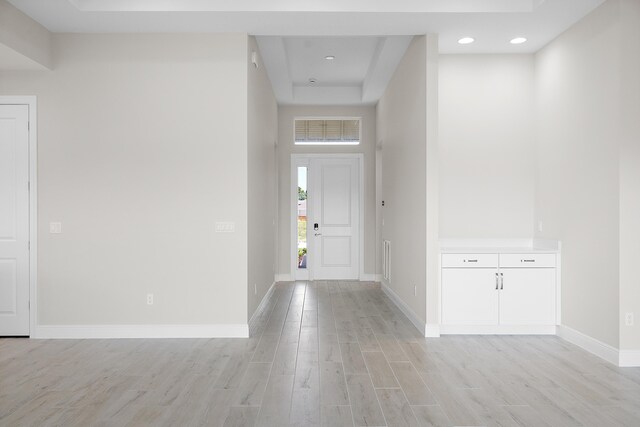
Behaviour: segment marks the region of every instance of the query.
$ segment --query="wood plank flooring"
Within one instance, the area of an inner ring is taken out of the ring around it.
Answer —
[[[619,369],[556,337],[514,336],[445,336],[439,339],[424,339],[376,284],[351,282],[279,283],[250,339],[51,340],[0,339],[0,426],[350,426],[640,426],[640,369]]]

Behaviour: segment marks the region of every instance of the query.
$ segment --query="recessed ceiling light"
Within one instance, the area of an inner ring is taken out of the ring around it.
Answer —
[[[517,38],[513,38],[510,42],[512,44],[521,44],[527,41],[527,39],[523,37],[515,37]]]
[[[335,58],[335,56],[333,55],[329,55],[325,56],[325,59],[328,60],[334,60]]]
[[[317,82],[317,79],[312,77],[308,79],[309,83],[314,84]]]
[[[458,40],[459,45],[460,44],[469,44],[474,42],[475,40],[474,38],[470,37],[464,37]]]

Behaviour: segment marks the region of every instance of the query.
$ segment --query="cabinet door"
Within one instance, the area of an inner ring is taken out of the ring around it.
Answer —
[[[500,324],[511,325],[555,325],[555,301],[556,297],[555,284],[556,269],[550,268],[515,268],[513,269],[501,269],[502,279],[500,294]]]
[[[495,325],[499,323],[498,312],[499,292],[496,288],[496,279],[497,269],[455,268],[444,268],[442,272],[442,323],[450,325]]]

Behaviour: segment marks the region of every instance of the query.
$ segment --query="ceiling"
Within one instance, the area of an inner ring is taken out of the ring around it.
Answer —
[[[279,104],[330,105],[350,105],[373,104],[380,98],[397,65],[404,54],[413,36],[365,37],[361,36],[351,37],[297,37],[257,36],[257,42]],[[334,60],[327,60],[326,56],[334,56]]]
[[[279,101],[283,103],[345,104],[374,103],[381,94],[413,35],[431,33],[439,34],[439,53],[531,53],[537,51],[606,0],[250,0],[7,0],[52,32],[120,33],[155,32],[245,32],[257,36],[262,56]],[[517,36],[527,37],[528,42],[518,45],[511,45],[508,41]],[[465,35],[476,39],[473,44],[461,45],[456,41]],[[336,55],[336,61],[325,61],[325,55]],[[317,78],[317,84],[309,84],[309,77]]]

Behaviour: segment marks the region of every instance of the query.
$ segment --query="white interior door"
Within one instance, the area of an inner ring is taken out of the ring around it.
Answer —
[[[309,256],[312,267],[311,272],[313,280],[359,280],[359,233],[360,205],[359,160],[355,158],[313,158],[310,162],[309,170],[310,174],[308,203],[312,206],[308,228],[308,238],[312,244]]]
[[[0,105],[0,336],[10,336],[29,335],[29,166],[29,141],[28,118],[29,110],[27,105]]]

